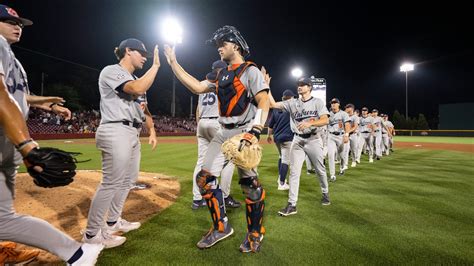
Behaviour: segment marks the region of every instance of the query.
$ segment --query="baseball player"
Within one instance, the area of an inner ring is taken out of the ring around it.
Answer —
[[[295,133],[290,150],[289,198],[287,206],[278,212],[280,216],[289,216],[297,213],[296,205],[298,198],[299,186],[302,166],[306,154],[310,159],[311,163],[316,170],[317,176],[319,179],[322,195],[321,204],[326,205],[330,204],[328,185],[325,166],[323,162],[324,158],[323,151],[323,142],[320,128],[328,124],[328,111],[322,99],[311,97],[312,83],[310,78],[300,78],[297,83],[298,87],[298,93],[301,97],[297,99],[296,98],[276,103],[270,93],[270,104],[271,108],[284,110],[290,114],[292,131]]]
[[[201,171],[197,174],[196,179],[202,195],[206,199],[211,215],[213,226],[209,231],[197,244],[198,248],[208,248],[231,235],[234,231],[229,222],[223,200],[222,192],[217,179],[225,163],[222,159],[221,145],[228,139],[236,135],[247,132],[246,137],[253,139],[252,135],[258,138],[268,115],[269,107],[268,95],[269,87],[266,83],[263,76],[254,63],[243,60],[249,53],[249,47],[239,31],[234,26],[224,26],[216,31],[208,43],[216,46],[220,56],[229,66],[219,72],[214,83],[206,80],[200,82],[188,73],[178,64],[173,47],[165,46],[165,53],[167,60],[178,79],[193,93],[200,94],[214,91],[218,99],[220,116],[218,120],[222,127],[210,143]],[[247,233],[240,247],[240,252],[259,252],[265,231],[262,225],[264,208],[265,191],[259,181],[256,169],[249,170],[238,168],[240,178],[239,182],[246,197]]]
[[[277,182],[278,184],[278,190],[288,190],[289,186],[286,181],[286,175],[287,177],[290,161],[289,163],[290,149],[294,134],[291,129],[290,122],[290,117],[288,113],[277,109],[272,109],[272,115],[268,124],[268,135],[267,139],[268,143],[276,142],[275,144],[279,153],[279,159],[278,163],[279,175]],[[295,94],[290,90],[284,90],[282,100],[284,101],[289,100],[295,97]]]
[[[102,154],[102,164],[103,178],[94,195],[88,215],[87,227],[83,234],[83,242],[88,243],[101,243],[107,248],[119,246],[125,242],[125,237],[111,234],[117,231],[126,232],[140,228],[140,222],[129,222],[121,218],[122,209],[129,192],[138,177],[140,158],[140,144],[139,135],[142,124],[146,123],[148,127],[153,127],[152,116],[142,108],[141,103],[146,102],[144,95],[151,86],[160,66],[157,45],[154,49],[153,65],[140,79],[133,75],[135,71],[142,68],[149,54],[141,41],[131,38],[123,41],[114,51],[119,63],[107,66],[101,71],[99,78],[99,89],[101,96],[100,107],[101,121],[96,133],[96,145]],[[106,224],[103,223],[107,214]]]
[[[340,158],[340,170],[339,174],[342,175],[347,168],[348,155],[344,150],[348,147],[345,144],[349,142],[350,124],[350,119],[348,114],[340,109],[340,102],[338,98],[333,98],[330,103],[331,103],[331,110],[329,115],[328,136],[328,156],[330,176],[330,181],[334,182],[336,181],[335,168],[335,159],[338,154]]]
[[[18,168],[22,161],[22,157],[26,156],[34,150],[38,148],[38,144],[30,138],[25,121],[28,115],[29,107],[26,96],[29,92],[26,74],[21,64],[15,57],[10,45],[19,42],[24,26],[33,25],[30,20],[18,16],[17,12],[8,6],[0,5],[0,239],[13,241],[41,248],[55,254],[65,261],[70,265],[94,265],[103,246],[99,245],[83,244],[77,242],[45,221],[31,216],[18,214],[14,212],[13,204],[15,189],[15,179]],[[55,102],[46,100],[42,103],[51,105]]]
[[[196,209],[207,206],[206,200],[202,198],[199,188],[194,177],[197,176],[203,165],[205,155],[212,140],[221,128],[221,126],[217,119],[219,118],[219,113],[217,99],[217,95],[213,92],[203,94],[199,94],[198,106],[196,112],[197,125],[198,153],[198,158],[193,175],[193,198],[192,209]],[[230,194],[231,181],[235,166],[232,162],[228,162],[221,172],[221,187],[226,207],[237,208],[241,206],[241,203],[233,199],[233,198]],[[218,60],[212,64],[212,71],[205,78],[209,80],[215,80],[218,72],[222,69],[227,67],[227,64],[223,60]]]
[[[359,129],[361,135],[358,153],[357,154],[356,161],[359,165],[360,161],[361,155],[363,149],[365,144],[368,147],[369,151],[369,163],[373,163],[373,157],[374,149],[373,138],[374,140],[373,133],[373,117],[368,114],[368,108],[366,107],[361,108],[362,114],[360,118]]]
[[[382,138],[383,144],[383,148],[385,152],[386,155],[389,155],[391,150],[392,150],[393,141],[393,137],[395,133],[394,128],[394,126],[391,121],[388,120],[388,115],[384,114],[382,117],[383,119]]]
[[[378,117],[378,112],[377,108],[372,110],[372,115],[374,119],[373,122],[374,130],[373,132],[375,140],[375,150],[376,160],[380,160],[382,156],[383,145],[382,140],[382,130],[385,128],[386,131],[388,131],[383,123],[383,119],[379,116]],[[390,133],[388,133],[389,135],[390,137]]]
[[[350,103],[345,106],[345,111],[349,116],[350,122],[349,139],[349,143],[345,144],[350,147],[346,147],[346,153],[345,158],[349,158],[348,157],[349,150],[351,153],[352,160],[351,167],[356,167],[357,163],[356,160],[356,156],[358,152],[358,149],[360,141],[360,136],[358,128],[359,128],[359,118],[358,116],[354,114],[354,105]]]

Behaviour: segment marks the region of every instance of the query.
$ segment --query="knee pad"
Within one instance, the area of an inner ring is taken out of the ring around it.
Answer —
[[[239,180],[239,184],[240,184],[244,194],[245,194],[247,199],[246,201],[249,200],[253,202],[256,202],[262,200],[262,196],[264,196],[264,191],[260,183],[259,182],[257,177],[249,177],[247,178],[242,178]]]
[[[203,197],[210,194],[212,189],[214,189],[218,188],[218,181],[216,177],[211,174],[211,173],[203,169],[197,174],[196,179],[196,183],[199,189],[201,194]]]

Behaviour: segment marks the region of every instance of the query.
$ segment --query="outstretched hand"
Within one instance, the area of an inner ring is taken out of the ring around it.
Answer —
[[[158,67],[160,67],[161,63],[160,64],[159,52],[158,45],[155,45],[154,49],[154,53],[153,64],[154,65]]]
[[[265,83],[266,83],[269,88],[270,86],[270,84],[271,78],[267,72],[264,66],[262,66],[261,71],[262,75],[263,73]]]
[[[164,47],[164,53],[166,57],[168,64],[172,65],[171,64],[176,61],[175,47],[170,47],[169,45],[165,44]]]

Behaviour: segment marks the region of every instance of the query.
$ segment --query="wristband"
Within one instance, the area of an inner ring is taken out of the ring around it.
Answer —
[[[15,148],[19,151],[20,151],[29,144],[32,143],[36,144],[37,147],[38,145],[33,139],[29,139],[27,140],[26,140],[22,142],[17,145],[15,145]]]

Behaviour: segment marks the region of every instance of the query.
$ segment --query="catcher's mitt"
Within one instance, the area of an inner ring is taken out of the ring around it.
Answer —
[[[249,170],[255,168],[259,165],[262,155],[262,147],[259,145],[258,140],[253,134],[247,133],[243,133],[235,136],[229,139],[222,144],[221,149],[224,154],[225,158],[232,161],[236,165],[241,168]]]
[[[78,153],[73,153],[54,148],[44,147],[46,148],[33,148],[24,158],[24,162],[27,167],[28,172],[33,178],[36,185],[47,188],[67,185],[73,182],[73,178],[76,174],[75,170],[77,161],[73,156],[80,154]]]

